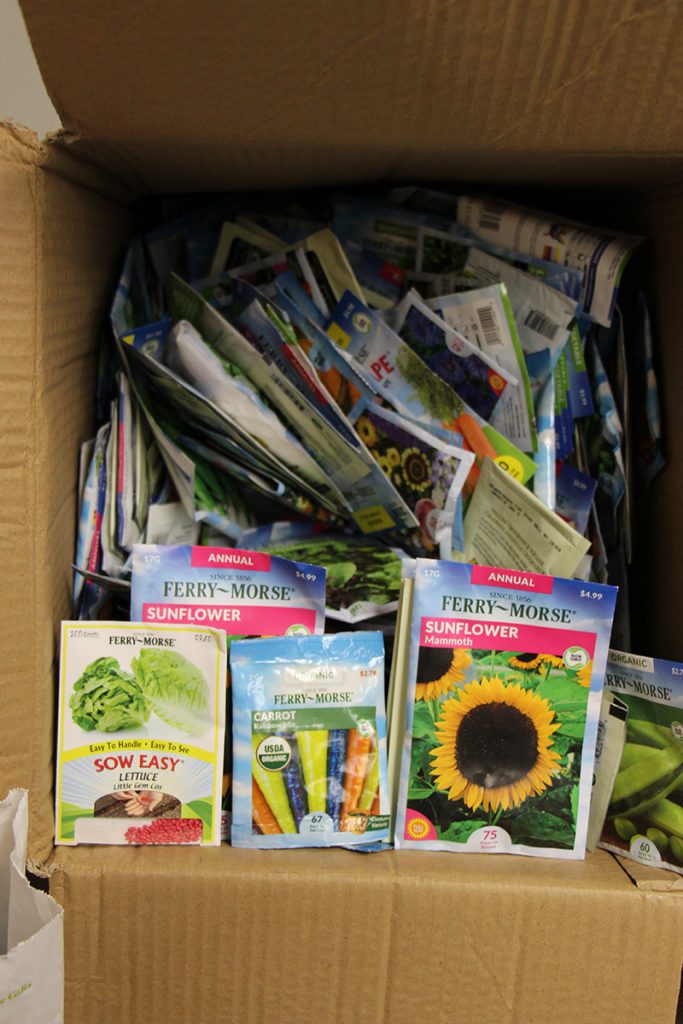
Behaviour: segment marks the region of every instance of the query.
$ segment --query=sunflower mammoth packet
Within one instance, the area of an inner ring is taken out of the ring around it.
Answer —
[[[384,700],[384,642],[381,632],[356,632],[233,641],[229,655],[233,687],[233,812],[231,838],[233,846],[268,848],[344,846],[351,847],[378,843],[389,838],[389,802],[387,782],[386,727]]]
[[[409,653],[403,683],[406,687],[405,728],[397,803],[395,845],[400,848],[517,854],[581,860],[585,853],[597,731],[607,655],[617,588],[521,571],[441,561],[417,559],[409,625]]]

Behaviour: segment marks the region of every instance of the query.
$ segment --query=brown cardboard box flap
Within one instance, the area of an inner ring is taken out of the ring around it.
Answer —
[[[100,1024],[120,1024],[120,1020],[162,1020],[167,1024],[220,1020],[267,1024],[285,1020],[303,1024],[389,1024],[411,1024],[416,1019],[473,1024],[572,1024],[576,1021],[622,1024],[626,1021],[673,1020],[683,942],[680,900],[637,890],[609,854],[599,851],[584,862],[404,852],[364,856],[343,851],[262,851],[223,849],[59,849],[51,892],[66,906],[67,1020],[92,1021],[94,983],[97,995],[96,1015]],[[642,957],[642,949],[661,953]]]
[[[299,0],[285,4],[264,0],[223,4],[208,0],[157,0],[132,6],[63,0],[58,4],[22,0],[23,11],[45,84],[66,129],[88,141],[97,160],[115,165],[140,187],[157,190],[253,185],[264,186],[403,177],[482,177],[493,153],[499,153],[507,180],[568,178],[601,170],[590,154],[680,154],[683,7],[675,0],[606,0],[596,5],[577,0],[486,0],[475,4],[460,0],[446,4],[416,0],[376,5],[363,0]]]
[[[129,229],[126,215],[97,191],[103,179],[58,147],[41,145],[28,130],[0,125],[0,207],[4,213],[0,255],[0,432],[0,483],[1,505],[0,552],[4,584],[0,590],[0,663],[2,670],[0,709],[3,739],[1,769],[2,793],[13,787],[27,787],[31,801],[29,852],[38,862],[50,855],[52,835],[53,733],[56,645],[59,620],[70,614],[71,564],[77,514],[74,484],[79,445],[92,418],[97,344],[121,256],[121,243]]]

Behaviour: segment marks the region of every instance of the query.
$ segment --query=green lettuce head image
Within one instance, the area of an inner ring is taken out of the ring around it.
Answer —
[[[117,660],[111,657],[101,657],[89,664],[74,685],[74,691],[69,701],[74,722],[86,731],[114,732],[120,730],[140,727],[148,720],[150,713],[149,706],[139,683],[130,675],[121,669]]]
[[[210,727],[209,690],[203,675],[198,668],[177,651],[143,648],[132,662],[132,669],[136,680],[155,714],[168,724],[187,733],[196,735],[205,731]]]

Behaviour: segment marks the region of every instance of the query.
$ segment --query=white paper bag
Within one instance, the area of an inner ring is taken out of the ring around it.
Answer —
[[[28,828],[28,793],[24,790],[12,790],[0,804],[0,1024],[60,1024],[63,1020],[63,910],[49,895],[31,887],[25,876],[26,851]]]

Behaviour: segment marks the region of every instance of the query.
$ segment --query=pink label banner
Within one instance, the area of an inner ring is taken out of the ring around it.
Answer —
[[[302,627],[302,632],[315,633],[315,610],[298,607],[247,606],[223,605],[144,603],[141,616],[144,622],[202,625],[223,628],[230,635],[274,636],[283,635],[294,627]]]
[[[510,570],[473,564],[471,578],[473,584],[504,588],[548,594],[552,593],[554,578],[550,576],[517,570]]]
[[[268,554],[241,549],[197,546],[192,548],[191,559],[191,567],[206,568],[215,568],[242,569],[248,571],[270,571],[272,557]]]
[[[588,632],[506,622],[478,620],[424,617],[421,622],[420,641],[421,646],[436,647],[461,647],[551,654],[560,657],[568,648],[576,646],[585,649],[591,659],[594,654],[596,635]]]

